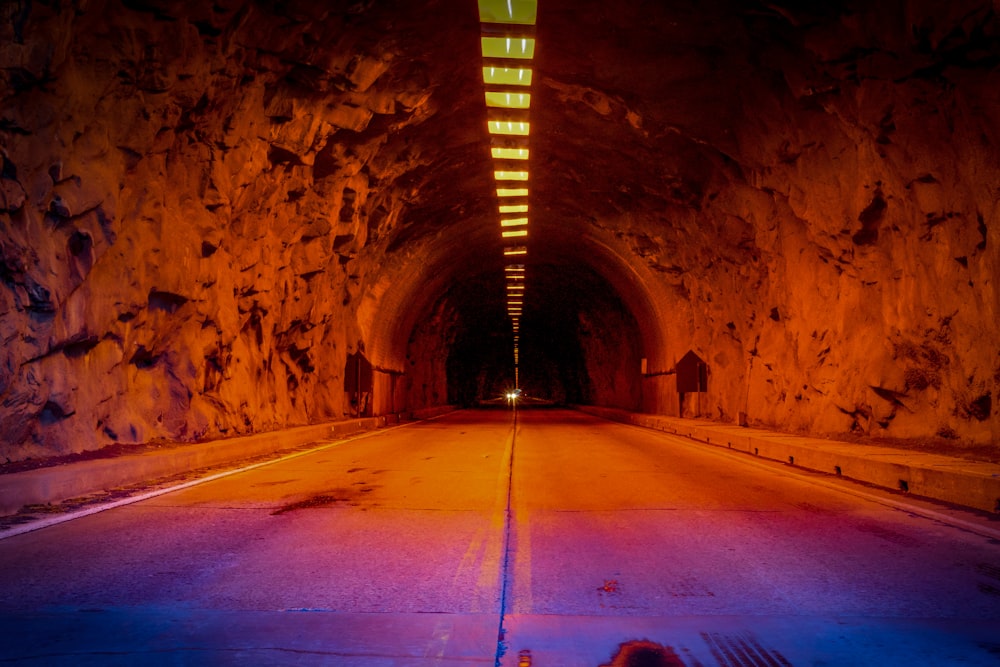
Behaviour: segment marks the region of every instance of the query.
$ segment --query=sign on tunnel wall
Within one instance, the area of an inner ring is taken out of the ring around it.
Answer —
[[[707,391],[707,364],[692,351],[688,351],[676,365],[677,393],[702,392]]]
[[[373,366],[361,352],[348,354],[344,374],[344,387],[349,399],[354,414],[359,417],[372,416]]]

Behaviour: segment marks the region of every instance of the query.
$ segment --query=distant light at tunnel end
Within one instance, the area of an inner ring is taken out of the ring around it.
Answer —
[[[537,18],[537,0],[478,0],[481,29],[482,78],[485,89],[485,105],[488,113],[487,128],[490,139],[499,208],[504,257],[525,256],[528,249],[523,245],[508,245],[511,239],[522,239],[527,236],[528,216],[528,188],[529,172],[526,162],[529,158],[528,142],[531,128],[528,119],[532,104],[531,88],[533,75],[532,62],[536,47],[534,26]],[[523,263],[504,267],[506,279],[507,312],[514,335],[513,350],[514,389],[504,395],[512,406],[520,394],[520,320],[524,306],[525,272]]]

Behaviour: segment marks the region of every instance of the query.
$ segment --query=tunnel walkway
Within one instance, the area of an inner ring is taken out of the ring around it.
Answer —
[[[590,665],[623,664],[627,652],[646,651],[664,665],[881,664],[995,664],[1000,616],[1000,555],[994,539],[816,483],[812,476],[647,429],[638,429],[570,411],[523,411],[513,432],[510,412],[455,412],[440,419],[384,431],[57,526],[0,541],[0,658],[15,664],[254,664],[421,665],[477,664]]]

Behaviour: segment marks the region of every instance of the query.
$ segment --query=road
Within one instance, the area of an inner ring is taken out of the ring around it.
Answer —
[[[981,534],[891,506],[877,492],[658,433],[559,410],[521,411],[515,428],[510,411],[457,412],[440,419],[374,432],[237,474],[41,530],[0,540],[0,663],[35,665],[471,665],[621,665],[759,667],[777,665],[1000,665],[1000,543]]]

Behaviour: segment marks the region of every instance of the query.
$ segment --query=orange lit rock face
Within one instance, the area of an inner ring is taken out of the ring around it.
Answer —
[[[475,325],[478,302],[502,302],[502,269],[479,75],[475,2],[462,14],[450,3],[285,3],[281,9],[250,2],[206,4],[89,2],[77,9],[7,3],[0,26],[0,342],[0,457],[15,459],[160,438],[186,440],[270,429],[352,415],[343,379],[346,355],[362,349],[376,367],[375,412],[399,411],[493,390],[482,358],[458,355],[458,347],[510,343],[502,324]],[[533,129],[530,281],[537,279],[537,301],[526,300],[525,353],[554,382],[539,382],[542,393],[671,414],[678,408],[672,365],[691,349],[709,363],[709,387],[699,403],[705,416],[818,432],[997,441],[1000,362],[997,217],[998,141],[997,21],[988,3],[910,3],[898,14],[850,13],[832,7],[816,15],[774,3],[614,4],[540,0]],[[576,313],[536,319],[538,338],[565,339],[570,355],[528,341],[530,305],[538,313]],[[452,287],[482,283],[484,297]],[[656,374],[639,380],[639,358]]]

